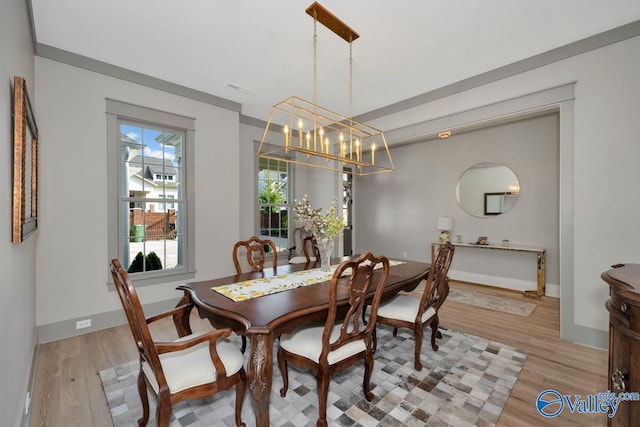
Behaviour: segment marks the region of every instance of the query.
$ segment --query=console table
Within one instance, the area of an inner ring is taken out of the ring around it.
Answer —
[[[546,283],[546,249],[542,248],[515,246],[505,246],[488,244],[484,245],[469,243],[458,243],[450,242],[456,247],[460,247],[487,250],[496,251],[510,251],[535,253],[537,256],[537,290],[525,290],[523,293],[526,297],[538,299],[545,295]],[[432,252],[432,263],[434,262],[438,247],[444,244],[444,242],[434,242],[431,244]]]

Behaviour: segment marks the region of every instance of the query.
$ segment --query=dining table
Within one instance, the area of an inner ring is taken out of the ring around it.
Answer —
[[[274,343],[281,334],[291,332],[301,325],[324,324],[328,313],[330,277],[320,283],[288,289],[278,292],[236,301],[213,289],[258,279],[268,280],[275,277],[283,277],[307,270],[311,271],[320,267],[320,262],[310,262],[305,264],[288,264],[265,269],[261,272],[248,272],[214,279],[188,282],[179,285],[177,289],[183,291],[184,295],[178,305],[189,305],[196,310],[201,318],[206,319],[216,328],[229,328],[239,335],[246,336],[250,343],[250,352],[248,356],[247,381],[256,419],[256,426],[263,427],[269,426],[269,408],[273,374],[274,354]],[[406,260],[399,260],[392,263],[383,293],[381,302],[388,300],[401,291],[410,291],[416,288],[422,280],[426,279],[430,267],[429,263]],[[185,334],[191,333],[189,322],[190,309],[179,317],[173,317],[178,330]],[[346,287],[338,286],[338,306],[347,306],[347,294]],[[332,259],[333,266],[350,257]],[[370,290],[369,298],[373,297],[376,288]],[[381,274],[377,271],[373,274]]]

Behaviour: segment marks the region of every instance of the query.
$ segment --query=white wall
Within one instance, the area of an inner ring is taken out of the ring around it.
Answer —
[[[34,57],[26,2],[22,0],[8,0],[0,2],[0,77],[3,81],[0,85],[0,114],[1,144],[0,167],[2,174],[0,189],[0,253],[3,271],[0,277],[0,287],[3,293],[0,302],[0,340],[5,348],[0,355],[0,426],[18,426],[21,422],[36,338],[35,319],[35,291],[36,275],[35,264],[37,232],[20,244],[11,244],[12,170],[13,140],[12,107],[12,97],[13,77],[17,75],[25,78],[31,101],[35,103],[34,78]],[[39,111],[35,106],[35,116],[39,121]]]
[[[108,276],[107,231],[107,183],[106,98],[113,99],[195,118],[195,223],[196,233],[195,252],[196,280],[231,274],[234,270],[230,250],[237,239],[239,224],[239,184],[237,178],[239,166],[239,134],[238,113],[39,57],[36,62],[39,125],[42,137],[41,154],[41,216],[37,257],[37,324],[41,326],[122,309],[116,291],[109,292],[106,284]],[[143,304],[180,298],[176,282],[137,288]]]
[[[376,120],[371,124],[386,130],[441,117],[575,81],[575,99],[573,113],[573,153],[571,158],[566,160],[573,168],[573,175],[567,178],[573,182],[572,207],[573,239],[570,243],[573,253],[573,280],[571,284],[561,283],[561,289],[570,285],[574,291],[565,295],[570,301],[561,300],[563,329],[568,325],[569,329],[564,331],[563,338],[593,344],[595,335],[601,337],[608,327],[608,316],[603,304],[608,299],[608,288],[599,276],[614,263],[638,261],[640,253],[640,228],[637,223],[640,216],[640,199],[637,195],[637,184],[640,180],[640,170],[637,166],[640,150],[637,140],[640,133],[638,83],[640,72],[640,37],[636,37],[504,79]]]

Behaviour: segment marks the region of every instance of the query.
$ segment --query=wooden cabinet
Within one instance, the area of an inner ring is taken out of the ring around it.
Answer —
[[[609,390],[617,394],[623,392],[640,392],[640,264],[620,264],[601,274],[602,279],[610,286],[610,299],[605,303],[610,315],[609,328]],[[634,401],[622,401],[615,416],[608,419],[608,426],[637,426],[640,419],[640,402]]]

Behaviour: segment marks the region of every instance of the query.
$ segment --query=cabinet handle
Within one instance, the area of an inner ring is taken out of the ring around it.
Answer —
[[[626,391],[626,385],[625,381],[628,377],[628,372],[626,369],[620,370],[621,369],[616,369],[611,376],[612,386],[613,389],[618,392],[622,392]]]
[[[628,307],[626,303],[622,303],[620,307],[620,309],[622,313],[626,313],[628,309]]]

